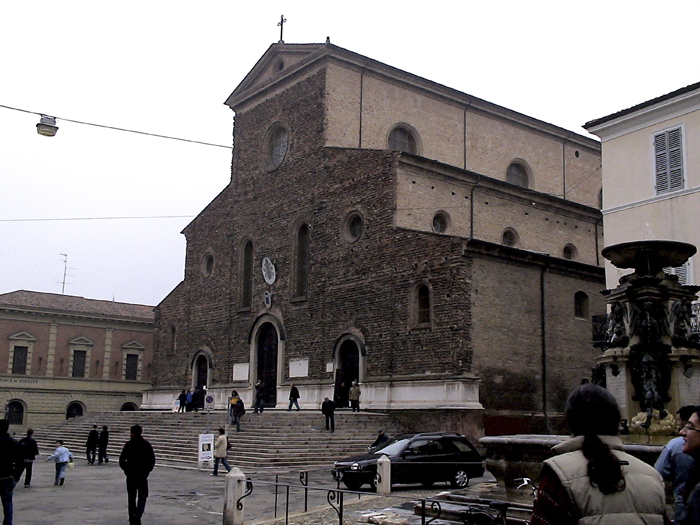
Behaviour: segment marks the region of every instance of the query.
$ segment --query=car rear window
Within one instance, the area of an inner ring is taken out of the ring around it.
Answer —
[[[448,441],[454,446],[461,452],[464,453],[468,453],[473,451],[474,450],[473,446],[469,443],[465,441],[454,439],[452,439]]]

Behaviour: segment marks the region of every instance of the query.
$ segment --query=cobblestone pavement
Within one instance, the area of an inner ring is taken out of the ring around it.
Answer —
[[[54,465],[40,456],[35,463],[32,487],[24,489],[22,478],[14,493],[15,521],[16,525],[51,525],[80,524],[123,525],[127,523],[125,479],[114,457],[107,465],[87,466],[85,459],[77,460],[75,469],[68,469],[65,486],[53,486]],[[207,472],[156,467],[149,479],[150,493],[143,521],[143,525],[223,525],[223,514],[225,476],[213,477]],[[411,501],[433,496],[449,487],[436,485],[433,489],[398,489],[389,498],[366,492],[358,497],[350,494],[344,494],[344,524],[367,522],[402,525],[410,522],[400,520],[413,514]],[[328,471],[310,471],[308,485],[319,490],[309,490],[307,505],[309,512],[304,513],[304,494],[302,488],[289,488],[289,525],[331,525],[339,523],[338,514],[327,502],[328,492],[336,487]],[[284,525],[287,497],[286,488],[279,489],[275,497],[274,486],[267,483],[275,480],[275,476],[267,472],[244,472],[255,481],[253,493],[244,500],[245,524]],[[289,474],[278,477],[281,482],[299,485],[298,474]],[[470,491],[490,485],[482,478],[471,482]],[[277,519],[273,518],[276,501]],[[73,451],[77,459],[81,451]]]

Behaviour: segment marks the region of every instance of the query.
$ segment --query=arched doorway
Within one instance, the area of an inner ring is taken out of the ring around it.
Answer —
[[[5,418],[10,424],[17,425],[22,425],[24,421],[24,406],[21,402],[17,401],[12,401],[7,404],[5,411]]]
[[[75,402],[68,405],[66,413],[66,419],[71,419],[77,417],[83,416],[83,406],[79,403]]]
[[[345,408],[349,406],[348,398],[348,394],[352,381],[359,381],[360,361],[360,351],[356,342],[352,339],[346,339],[341,344],[338,351],[335,379],[335,390],[334,394],[336,405],[340,408]]]
[[[134,403],[128,402],[126,403],[125,403],[121,406],[120,411],[137,411],[137,407]]]
[[[195,366],[195,387],[201,390],[206,388],[208,381],[209,363],[207,358],[205,355],[201,355],[196,359]]]
[[[262,380],[264,386],[263,393],[263,405],[266,407],[275,407],[277,403],[276,395],[277,377],[278,347],[278,332],[273,324],[266,322],[260,327],[257,344],[257,379]]]

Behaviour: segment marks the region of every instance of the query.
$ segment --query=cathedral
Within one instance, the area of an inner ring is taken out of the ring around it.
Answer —
[[[266,407],[286,407],[292,382],[300,390],[302,408],[318,409],[325,396],[345,406],[352,381],[360,383],[360,408],[410,414],[427,431],[446,420],[477,433],[528,432],[538,430],[560,412],[566,395],[589,374],[599,352],[591,345],[591,316],[604,313],[603,289],[600,145],[594,140],[472,96],[331,44],[273,44],[226,100],[234,115],[231,181],[183,231],[187,244],[184,278],[156,308],[153,387],[144,393],[142,408],[167,408],[182,388],[204,387],[216,406],[223,409],[234,388],[250,407],[258,379]]]

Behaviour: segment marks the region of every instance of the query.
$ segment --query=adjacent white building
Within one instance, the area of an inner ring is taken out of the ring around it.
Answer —
[[[687,242],[700,247],[700,108],[700,82],[604,117],[589,122],[583,127],[602,139],[602,197],[606,246],[637,240],[666,239]],[[682,267],[673,270],[684,283],[691,284],[700,283],[700,264],[694,264],[695,256]],[[606,262],[606,280],[608,288],[616,287],[623,272]]]

